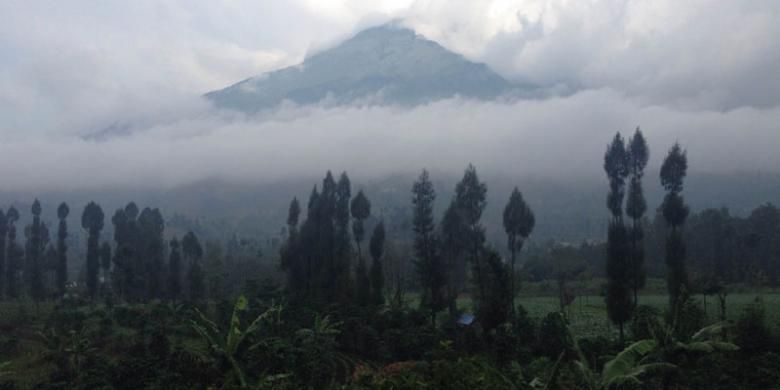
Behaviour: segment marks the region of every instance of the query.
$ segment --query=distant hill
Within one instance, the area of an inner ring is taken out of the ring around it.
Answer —
[[[472,62],[411,30],[392,23],[364,30],[337,46],[306,58],[303,63],[247,79],[226,88],[208,93],[205,96],[217,106],[249,113],[276,106],[286,100],[302,105],[323,102],[335,105],[364,101],[370,103],[410,106],[457,96],[483,100],[490,100],[520,89],[483,64]]]

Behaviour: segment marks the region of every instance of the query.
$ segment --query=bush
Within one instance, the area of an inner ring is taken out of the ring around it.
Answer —
[[[564,351],[571,352],[571,347],[568,342],[568,334],[566,321],[560,313],[556,312],[551,312],[546,315],[540,324],[538,340],[539,344],[538,349],[542,355],[554,360]]]
[[[146,317],[144,312],[141,308],[123,305],[121,306],[115,306],[113,309],[113,315],[118,325],[125,327],[137,329],[143,328],[146,323]]]
[[[699,330],[704,326],[706,316],[698,300],[689,297],[679,299],[679,308],[675,317],[674,313],[667,313],[667,323],[674,326],[674,334],[677,339],[683,341],[689,340],[693,334]]]
[[[635,340],[652,339],[653,337],[653,329],[659,329],[659,311],[653,307],[646,305],[640,305],[636,307],[630,327],[631,332]]]
[[[598,336],[594,337],[589,337],[578,339],[578,345],[589,366],[593,369],[599,370],[598,368],[602,367],[604,358],[613,354],[614,352],[612,348],[613,344],[609,339],[603,336]]]
[[[746,307],[736,324],[735,329],[735,342],[745,353],[753,354],[771,349],[772,339],[770,331],[766,324],[765,317],[765,311],[762,302],[758,300],[756,302]]]

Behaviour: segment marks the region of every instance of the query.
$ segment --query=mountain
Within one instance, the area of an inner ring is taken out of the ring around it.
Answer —
[[[254,112],[275,106],[287,100],[301,105],[323,102],[334,105],[363,101],[372,103],[410,106],[457,96],[486,100],[493,99],[512,91],[515,86],[483,64],[469,61],[462,56],[447,50],[440,45],[396,24],[388,24],[364,30],[337,46],[306,58],[302,64],[282,69],[247,79],[226,88],[205,94],[216,106],[246,112]]]

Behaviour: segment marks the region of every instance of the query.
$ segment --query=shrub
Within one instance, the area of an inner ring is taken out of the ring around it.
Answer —
[[[539,350],[542,355],[554,360],[564,351],[570,352],[571,348],[567,340],[568,336],[566,321],[560,313],[556,312],[551,312],[546,315],[540,324],[538,340],[539,344]]]
[[[677,313],[667,313],[667,323],[673,326],[674,334],[677,339],[681,341],[688,341],[694,333],[701,329],[704,325],[706,316],[698,300],[689,297],[685,298],[680,297]]]
[[[646,305],[640,305],[636,307],[630,327],[631,332],[635,340],[652,339],[653,337],[653,329],[659,329],[659,312],[656,308]]]
[[[770,331],[766,324],[765,317],[765,311],[761,301],[757,301],[745,308],[735,327],[735,342],[741,349],[747,353],[752,354],[768,350],[771,347],[772,339]]]

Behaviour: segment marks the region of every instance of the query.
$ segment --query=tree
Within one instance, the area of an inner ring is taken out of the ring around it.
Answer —
[[[688,277],[685,262],[686,248],[682,232],[682,227],[689,213],[689,208],[685,204],[681,193],[683,189],[683,182],[687,172],[687,155],[677,142],[670,150],[661,167],[660,173],[661,183],[667,193],[664,198],[661,208],[665,220],[670,229],[666,245],[667,287],[670,298],[670,306],[674,313],[677,308],[682,294],[689,290],[688,285]]]
[[[358,302],[362,305],[368,304],[370,300],[370,281],[365,261],[362,256],[361,243],[365,234],[364,222],[370,215],[370,209],[371,205],[361,189],[351,201],[350,209],[353,220],[352,225],[353,236],[358,250],[358,260],[356,268],[356,276],[357,296]]]
[[[333,216],[334,236],[335,234],[331,258],[333,282],[336,284],[330,286],[329,290],[333,295],[333,297],[344,301],[349,300],[354,294],[351,275],[351,257],[352,252],[349,228],[351,192],[351,184],[346,172],[342,172],[338,182],[332,192],[332,207],[335,212]]]
[[[632,318],[633,308],[633,302],[630,294],[629,283],[631,276],[631,264],[625,260],[628,256],[630,249],[628,245],[628,230],[623,223],[611,221],[608,230],[606,271],[607,281],[605,300],[609,319],[619,327],[620,335],[620,341],[622,345],[624,338],[624,324]]]
[[[286,243],[282,247],[280,251],[281,268],[286,271],[288,280],[287,285],[288,290],[293,293],[299,294],[305,291],[307,284],[306,266],[303,262],[299,248],[299,239],[298,226],[300,211],[300,206],[297,198],[293,198],[289,207],[287,223],[288,229],[288,237]]]
[[[108,242],[104,241],[100,247],[100,251],[101,267],[103,271],[103,275],[104,283],[107,283],[109,279],[109,275],[111,266],[112,256],[112,250],[110,245]]]
[[[381,220],[374,228],[370,241],[370,252],[373,260],[370,270],[371,304],[378,305],[384,305],[384,274],[382,262],[382,257],[384,253],[385,231],[384,224]]]
[[[203,255],[203,249],[196,235],[191,230],[182,238],[182,249],[185,259],[189,261],[188,279],[189,295],[190,299],[196,302],[205,298],[205,284],[203,270],[200,261]]]
[[[423,170],[418,179],[413,185],[412,190],[413,218],[415,265],[422,289],[421,307],[427,309],[430,313],[432,324],[435,328],[436,314],[447,306],[447,294],[446,287],[447,283],[446,272],[440,253],[433,213],[433,206],[436,196],[434,188],[427,171]]]
[[[67,264],[67,245],[66,240],[68,236],[67,225],[66,219],[69,213],[69,208],[67,204],[63,202],[58,206],[57,213],[59,221],[57,248],[56,284],[58,294],[61,298],[65,294],[68,275]]]
[[[118,209],[112,218],[114,226],[114,238],[115,242],[113,263],[114,261],[114,268],[112,280],[117,288],[118,292],[127,300],[136,302],[143,300],[146,295],[144,260],[140,250],[142,246],[142,236],[138,221],[138,207],[134,202],[130,202],[123,208]]]
[[[365,233],[364,222],[370,215],[371,206],[370,202],[361,189],[352,200],[350,209],[353,220],[352,227],[353,236],[357,246],[359,259],[363,258],[362,257],[361,244]]]
[[[515,307],[514,300],[516,293],[515,285],[516,275],[515,269],[516,259],[516,253],[522,250],[523,244],[533,230],[535,223],[535,218],[532,211],[523,198],[522,193],[515,187],[505,208],[503,214],[503,225],[508,238],[508,248],[511,254],[511,281],[512,311]]]
[[[607,148],[604,158],[604,168],[609,181],[609,190],[606,203],[612,217],[609,224],[607,242],[607,259],[606,264],[607,288],[605,299],[608,316],[612,322],[618,325],[620,329],[620,343],[624,341],[623,324],[632,317],[633,305],[630,297],[632,284],[631,275],[632,265],[630,261],[629,238],[623,219],[623,202],[625,195],[625,180],[629,174],[629,158],[622,136],[618,132]]]
[[[19,220],[19,214],[16,208],[12,206],[7,211],[6,216],[8,223],[7,267],[6,272],[6,285],[8,297],[14,299],[18,298],[19,294],[18,279],[18,275],[21,264],[23,250],[16,242],[16,238],[17,234],[15,222]]]
[[[460,182],[456,185],[454,202],[459,219],[468,234],[468,242],[471,253],[471,258],[476,277],[476,282],[481,299],[485,298],[485,288],[487,283],[483,279],[483,266],[480,261],[480,258],[485,239],[484,229],[480,221],[484,209],[486,205],[486,196],[487,188],[485,184],[480,181],[475,167],[471,164],[468,165]]]
[[[479,297],[475,302],[475,311],[485,332],[488,332],[509,319],[512,304],[510,276],[508,267],[502,260],[499,254],[493,250],[489,249],[484,249],[485,268],[483,280],[485,295]]]
[[[99,249],[100,233],[104,225],[104,214],[100,206],[93,202],[89,202],[85,208],[82,215],[82,227],[88,231],[86,272],[87,276],[86,281],[88,293],[91,299],[95,299],[98,289],[98,275],[100,267],[100,256]]]
[[[7,253],[6,246],[6,240],[8,232],[8,219],[5,214],[1,209],[0,212],[0,298],[2,298],[5,293],[5,282],[7,277],[6,274],[8,272],[7,268],[6,253]]]
[[[469,233],[457,210],[457,206],[454,199],[453,199],[445,212],[441,222],[441,253],[446,259],[445,263],[446,267],[447,301],[449,313],[451,317],[455,318],[457,309],[456,304],[457,295],[461,285],[460,278],[465,279],[465,264],[462,258],[464,253],[468,248],[468,239]]]
[[[181,258],[179,242],[175,236],[170,242],[171,251],[169,255],[168,274],[168,295],[175,303],[181,294]]]
[[[33,221],[30,227],[27,248],[27,254],[26,259],[29,273],[28,277],[30,293],[37,306],[40,301],[45,297],[45,291],[43,283],[42,254],[44,246],[42,236],[42,225],[40,220],[41,206],[39,201],[36,198],[32,205],[31,210],[33,217]]]
[[[638,290],[645,284],[643,233],[642,220],[647,208],[646,201],[643,194],[642,183],[645,168],[649,159],[649,149],[641,131],[638,127],[628,144],[628,168],[630,179],[626,204],[626,214],[633,220],[629,235],[631,244],[630,253],[631,263],[630,277],[632,281],[634,306],[638,306]]]
[[[163,282],[162,278],[164,257],[164,251],[165,241],[163,236],[164,230],[164,220],[161,213],[158,208],[152,209],[147,207],[143,209],[138,219],[138,223],[140,230],[140,253],[142,257],[143,271],[145,281],[146,299],[163,298]]]

